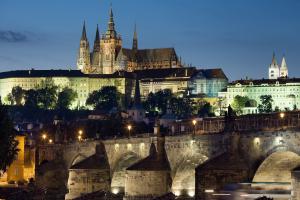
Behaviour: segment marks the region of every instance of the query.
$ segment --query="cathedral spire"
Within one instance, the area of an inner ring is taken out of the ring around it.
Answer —
[[[136,23],[134,27],[133,43],[132,48],[133,50],[137,50],[138,48],[138,40],[137,36]]]
[[[281,64],[281,68],[287,68],[287,64],[286,61],[285,56],[284,54],[282,60]]]
[[[277,66],[277,60],[276,62],[275,52],[273,52],[272,61],[271,66]]]
[[[112,5],[110,8],[109,17],[108,28],[106,34],[107,37],[110,38],[116,38],[116,33],[114,25],[115,25],[114,22],[113,14]]]
[[[285,57],[285,55],[283,55],[283,56],[280,68],[280,77],[284,78],[288,77],[288,69]]]
[[[95,42],[97,41],[100,41],[99,31],[98,27],[98,23],[96,29]]]
[[[87,40],[86,31],[85,25],[85,21],[84,20],[82,33],[81,40]]]
[[[93,52],[99,52],[100,50],[100,39],[98,25],[97,23],[96,31],[95,40],[94,41],[94,45]]]

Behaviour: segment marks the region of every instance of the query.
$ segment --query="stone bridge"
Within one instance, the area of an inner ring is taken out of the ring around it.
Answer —
[[[172,171],[172,192],[176,195],[187,195],[191,196],[200,195],[207,188],[199,188],[201,180],[195,177],[195,169],[204,163],[208,163],[221,155],[226,154],[234,146],[238,146],[233,153],[233,158],[237,153],[244,159],[249,167],[249,176],[238,179],[241,182],[291,182],[291,170],[300,164],[300,134],[298,128],[300,125],[299,113],[287,113],[283,116],[278,114],[246,116],[240,118],[236,118],[231,129],[226,132],[224,119],[207,119],[197,122],[196,130],[190,134],[166,136],[166,141],[165,146]],[[111,170],[112,183],[111,184],[112,192],[116,193],[124,191],[125,175],[125,169],[132,164],[148,155],[150,145],[154,137],[150,133],[148,136],[132,138],[128,138],[105,140],[104,142]],[[93,140],[81,142],[69,144],[60,144],[44,145],[39,147],[39,161],[48,160],[48,161],[63,160],[64,166],[65,174],[70,166],[95,153],[95,147],[101,141]],[[225,168],[230,163],[224,162],[218,163],[220,169]],[[232,135],[238,135],[238,141],[234,140]],[[211,186],[218,185],[213,182]],[[64,181],[67,182],[67,176]]]

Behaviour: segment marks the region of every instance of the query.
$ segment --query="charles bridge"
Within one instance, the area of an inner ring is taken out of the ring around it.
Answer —
[[[196,195],[196,199],[209,199],[205,193],[207,189],[221,190],[225,185],[234,181],[238,183],[243,182],[274,182],[291,183],[291,170],[300,164],[300,136],[299,132],[300,122],[300,112],[286,112],[268,114],[239,116],[226,122],[226,118],[207,118],[198,120],[195,126],[189,121],[183,121],[174,123],[173,128],[175,132],[165,137],[165,145],[172,172],[172,191],[176,196],[183,195],[192,197]],[[104,141],[94,140],[90,140],[68,144],[55,144],[43,145],[39,147],[38,158],[40,164],[46,160],[50,162],[60,162],[55,167],[62,174],[56,179],[63,181],[62,185],[67,183],[67,179],[68,169],[74,164],[90,156],[95,153],[96,145],[102,142],[104,143],[111,170],[111,189],[113,193],[124,192],[125,176],[125,169],[137,161],[147,156],[149,151],[150,145],[155,137],[152,133],[138,137],[110,139]],[[247,171],[247,174],[240,173],[236,174],[228,169],[236,170],[234,164],[241,166],[242,172]],[[226,172],[231,178],[226,177]],[[239,164],[242,159],[243,165]],[[232,124],[229,128],[227,124]]]

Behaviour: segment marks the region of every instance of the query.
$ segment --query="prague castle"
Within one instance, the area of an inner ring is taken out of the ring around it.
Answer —
[[[108,27],[106,32],[101,37],[97,26],[95,39],[92,52],[90,52],[90,47],[86,32],[86,27],[84,23],[81,37],[77,60],[77,70],[34,70],[36,69],[9,71],[0,73],[0,94],[2,102],[9,104],[8,96],[11,92],[13,87],[18,86],[25,90],[35,89],[43,87],[43,83],[50,81],[61,89],[65,87],[73,89],[77,94],[77,99],[70,108],[74,108],[86,107],[86,100],[93,91],[98,90],[105,86],[115,86],[120,93],[124,94],[127,102],[134,96],[134,89],[137,78],[140,83],[140,92],[143,99],[150,93],[154,93],[164,89],[169,89],[174,93],[178,93],[191,90],[191,94],[210,97],[217,97],[218,93],[227,86],[228,80],[222,69],[218,68],[214,69],[198,69],[195,67],[184,67],[173,48],[139,49],[136,26],[134,30],[132,49],[123,48],[121,36],[117,34],[115,27],[112,8],[110,9]]]
[[[85,24],[83,26],[82,35],[80,40],[80,44],[77,61],[77,68],[87,74],[111,74],[119,70],[125,70],[131,72],[135,70],[167,68],[174,68],[181,67],[181,64],[175,51],[174,48],[141,49],[138,48],[138,41],[136,25],[134,31],[132,49],[124,48],[123,49],[121,36],[116,32],[112,9],[110,9],[108,27],[106,32],[100,37],[99,31],[97,26],[93,49],[92,53],[90,50],[89,42],[87,38]]]

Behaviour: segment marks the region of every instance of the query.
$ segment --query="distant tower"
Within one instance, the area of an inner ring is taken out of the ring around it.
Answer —
[[[138,50],[138,41],[137,34],[136,25],[135,23],[134,29],[133,42],[132,46],[132,50],[136,50],[134,51]]]
[[[103,36],[100,42],[101,55],[102,65],[102,73],[105,74],[109,74],[113,73],[117,70],[115,67],[116,56],[117,56],[122,46],[122,41],[120,36],[118,36],[116,30],[115,31],[114,21],[112,8],[110,9],[108,27],[106,32]]]
[[[285,56],[283,56],[280,69],[280,77],[284,77],[282,78],[287,77],[288,77],[288,68],[286,62]]]
[[[279,70],[280,70],[275,57],[275,53],[273,53],[272,63],[270,64],[269,69],[269,79],[276,79],[278,78],[280,74],[279,75]]]
[[[79,50],[77,60],[77,68],[83,72],[84,73],[89,73],[91,65],[90,60],[90,52],[89,43],[86,34],[85,21],[83,25],[82,35],[81,37]]]
[[[100,53],[100,37],[99,35],[98,24],[96,30],[96,35],[95,37],[93,50],[92,55],[92,65],[93,73],[102,73],[101,65],[100,62],[101,64]]]

